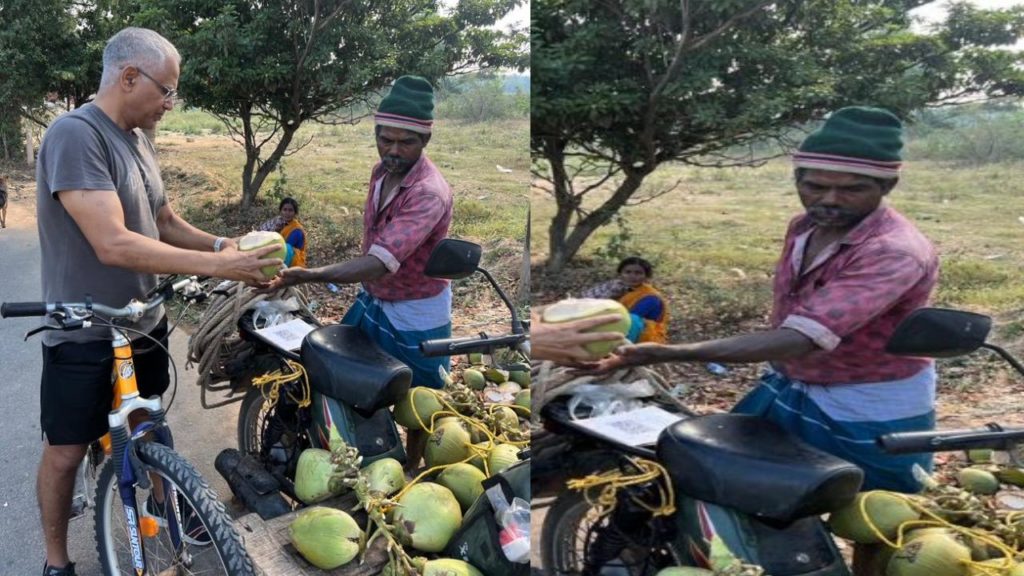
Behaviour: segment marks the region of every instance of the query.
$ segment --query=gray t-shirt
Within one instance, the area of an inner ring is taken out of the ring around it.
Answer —
[[[71,190],[116,190],[123,209],[125,225],[129,230],[159,240],[156,215],[166,202],[155,150],[150,141],[138,130],[127,132],[120,128],[97,106],[88,104],[58,118],[47,130],[39,151],[37,169],[37,212],[41,251],[42,285],[43,299],[47,301],[82,302],[86,295],[91,295],[93,302],[118,307],[126,305],[132,298],[142,299],[157,283],[157,276],[102,264],[77,225],[58,200],[57,192]],[[50,331],[45,333],[44,344],[50,346],[69,341],[79,342],[110,339],[110,329],[104,326],[66,332]],[[131,328],[146,332],[152,331],[164,313],[161,307],[153,310]]]

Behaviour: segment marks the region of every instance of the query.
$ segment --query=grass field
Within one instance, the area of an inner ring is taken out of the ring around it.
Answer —
[[[652,202],[623,210],[626,233],[613,223],[592,236],[579,260],[561,278],[536,280],[535,288],[542,298],[551,299],[614,272],[615,259],[597,256],[612,243],[625,241],[629,252],[647,256],[656,266],[656,285],[670,295],[674,317],[673,333],[680,339],[733,332],[738,324],[763,322],[770,306],[770,278],[789,218],[802,211],[792,181],[789,161],[777,160],[759,168],[700,169],[676,166],[663,167],[645,182],[646,189],[660,190],[680,180],[678,189]],[[1024,301],[1024,243],[1024,219],[1024,196],[1017,192],[1019,174],[1024,164],[995,164],[977,168],[957,168],[933,162],[908,162],[901,181],[889,198],[892,205],[912,219],[937,247],[942,263],[942,272],[935,304],[993,314],[1001,320],[1000,337],[1017,338],[1024,330],[1018,317]],[[555,209],[550,195],[533,190],[533,252],[535,264],[546,256],[547,226]]]
[[[309,264],[316,266],[356,255],[361,237],[363,204],[367,193],[370,170],[378,158],[374,142],[372,120],[341,126],[309,125],[300,129],[295,141],[310,143],[284,160],[284,170],[267,179],[253,208],[245,213],[237,208],[241,197],[241,174],[245,151],[228,137],[219,121],[201,111],[174,111],[166,115],[156,139],[166,188],[177,211],[198,227],[223,235],[240,235],[275,214],[280,197],[293,196],[301,203],[300,217],[310,237]],[[438,120],[426,152],[451,184],[456,197],[451,235],[484,244],[484,261],[506,288],[515,289],[519,277],[527,213],[529,153],[528,148],[529,123],[526,118],[488,123],[463,124]],[[456,286],[456,307],[480,305],[504,319],[500,304],[479,281],[465,281]],[[512,171],[498,171],[497,165]]]

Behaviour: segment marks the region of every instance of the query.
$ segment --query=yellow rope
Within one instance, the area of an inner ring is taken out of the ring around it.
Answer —
[[[655,461],[639,458],[630,458],[630,462],[640,471],[636,474],[628,475],[619,470],[614,470],[567,481],[567,488],[583,492],[584,496],[600,517],[613,511],[617,502],[617,492],[622,488],[633,485],[643,484],[661,479],[658,485],[659,504],[652,505],[634,498],[635,502],[656,516],[669,516],[676,511],[674,504],[675,498],[671,479],[666,469]],[[602,486],[601,491],[596,500],[592,499],[588,489]]]
[[[288,366],[291,371],[287,373],[277,370],[253,379],[252,384],[259,388],[265,400],[269,404],[268,408],[275,406],[278,401],[281,386],[300,379],[304,382],[300,388],[301,396],[297,397],[288,391],[288,397],[302,408],[308,407],[311,403],[311,394],[308,376],[304,368],[300,363],[290,360],[286,360]]]
[[[951,523],[932,512],[909,496],[891,492],[880,491],[876,492],[867,492],[860,500],[858,508],[862,518],[875,536],[883,543],[890,547],[898,550],[905,545],[905,533],[918,527],[942,527],[967,536],[974,540],[990,545],[1002,553],[1005,564],[1004,570],[1011,567],[1017,552],[997,538],[992,537],[987,533]],[[922,515],[931,518],[927,520],[920,519],[903,522],[899,525],[895,542],[889,540],[873,521],[867,513],[867,499],[878,494],[888,494],[899,498]],[[987,566],[980,562],[968,560],[965,565],[970,566],[984,574],[993,576],[1001,573],[997,567]]]

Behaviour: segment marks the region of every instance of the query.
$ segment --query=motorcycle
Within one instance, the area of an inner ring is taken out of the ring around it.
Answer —
[[[251,309],[238,320],[239,334],[253,347],[245,353],[245,362],[235,363],[234,380],[248,382],[274,369],[294,373],[300,365],[308,381],[308,391],[301,377],[293,380],[271,394],[257,386],[250,386],[241,402],[238,423],[238,449],[226,449],[219,454],[214,465],[246,506],[266,520],[289,512],[301,502],[295,493],[294,481],[299,455],[308,447],[328,449],[332,428],[347,445],[358,448],[364,467],[382,458],[393,458],[404,464],[407,458],[390,408],[407,395],[413,374],[409,368],[368,339],[357,327],[342,325],[317,326],[312,318],[303,318],[314,327],[302,340],[299,350],[287,349],[261,331],[259,314]],[[452,280],[464,279],[480,271],[497,292],[511,313],[511,333],[492,337],[482,333],[477,336],[424,341],[419,347],[426,356],[453,356],[473,353],[494,354],[503,348],[530,355],[526,322],[521,321],[512,303],[488,271],[480,267],[481,246],[465,241],[445,238],[433,251],[424,270],[427,276]],[[465,558],[468,554],[466,542],[477,540],[466,534],[471,524],[497,534],[493,514],[482,514],[491,504],[479,501],[468,511],[462,531],[452,538],[452,553]],[[529,494],[511,486],[530,483],[493,480],[510,502],[515,495],[529,500]],[[515,478],[529,478],[529,451],[520,453],[521,462],[505,471]],[[500,560],[500,546],[495,535],[489,560]],[[515,566],[494,574],[514,574]],[[485,518],[483,525],[468,519]]]
[[[545,575],[651,575],[670,565],[709,568],[713,541],[743,563],[758,566],[773,576],[850,576],[850,572],[821,517],[850,503],[858,492],[864,475],[858,467],[807,445],[772,423],[750,415],[733,414],[695,415],[667,402],[659,406],[667,412],[674,412],[679,420],[662,429],[654,445],[628,445],[596,432],[571,416],[565,399],[555,399],[541,410],[545,425],[562,443],[534,449],[534,496],[545,496],[537,489],[553,485],[552,475],[576,477],[618,469],[627,474],[637,474],[639,458],[657,462],[666,470],[675,493],[673,514],[653,515],[649,504],[660,488],[656,482],[637,483],[617,491],[611,514],[594,514],[594,504],[581,493],[564,491],[555,497],[543,524],[540,550]],[[897,329],[886,346],[889,354],[938,358],[963,355],[981,348],[994,350],[1024,376],[1024,367],[1005,350],[985,341],[992,323],[988,317],[966,312],[932,308],[916,310]],[[1024,429],[1006,429],[991,423],[986,428],[886,434],[876,440],[884,451],[895,454],[952,451],[986,448],[1007,451],[1016,466],[1016,448],[1024,444]]]

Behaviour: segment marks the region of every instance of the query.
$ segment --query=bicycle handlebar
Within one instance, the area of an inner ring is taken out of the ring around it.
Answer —
[[[528,334],[514,334],[495,337],[488,337],[485,333],[477,337],[469,337],[429,340],[420,343],[420,349],[424,356],[450,356],[475,352],[486,352],[494,348],[508,347],[516,349],[528,345]]]
[[[162,304],[167,298],[168,292],[161,291],[143,302],[134,299],[125,306],[117,308],[98,303],[86,302],[56,302],[52,303],[42,302],[6,302],[0,305],[0,317],[21,317],[50,315],[60,311],[65,312],[72,319],[83,320],[91,318],[95,313],[111,318],[128,318],[134,320],[141,318],[146,312]],[[198,277],[189,275],[169,285],[169,292],[174,293],[185,291],[194,294],[201,292]]]

